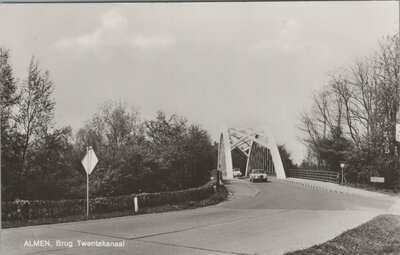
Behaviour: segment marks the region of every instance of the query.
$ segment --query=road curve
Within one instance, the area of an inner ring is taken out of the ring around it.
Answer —
[[[18,228],[2,230],[2,254],[167,254],[281,254],[287,251],[303,248],[329,240],[347,229],[355,227],[377,215],[389,212],[394,205],[395,200],[381,196],[372,197],[339,193],[297,185],[292,182],[272,179],[269,183],[251,183],[246,179],[228,181],[226,185],[230,193],[229,200],[218,205],[204,208],[155,214],[131,216],[109,219]],[[95,241],[101,246],[108,242],[122,242],[124,247],[83,247],[78,245],[78,240],[82,242]],[[49,240],[50,246],[27,246],[25,241]],[[64,246],[57,246],[57,242],[67,245],[72,243],[72,247]]]

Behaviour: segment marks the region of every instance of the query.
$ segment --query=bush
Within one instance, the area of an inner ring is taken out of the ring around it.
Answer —
[[[215,181],[211,181],[206,184],[200,187],[177,191],[164,192],[152,193],[144,193],[138,195],[138,199],[139,207],[150,207],[164,204],[173,203],[181,201],[194,200],[201,200],[207,198],[213,194],[214,190]]]
[[[90,213],[100,213],[116,211],[130,210],[134,210],[134,199],[137,195],[140,208],[157,206],[172,203],[194,200],[200,200],[205,199],[212,195],[214,191],[214,185],[217,183],[213,180],[200,187],[177,191],[152,193],[135,194],[113,197],[99,197],[90,199]],[[85,214],[86,210],[86,199],[71,199],[67,200],[18,200],[11,202],[2,202],[2,221],[13,220],[27,220],[45,218],[54,218]]]

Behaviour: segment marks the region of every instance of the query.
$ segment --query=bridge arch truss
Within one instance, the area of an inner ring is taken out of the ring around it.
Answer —
[[[285,179],[286,177],[277,145],[270,131],[267,126],[261,126],[254,128],[229,128],[222,126],[221,131],[218,152],[218,164],[217,168],[222,171],[223,177],[229,179],[233,178],[233,173],[232,150],[239,149],[247,158],[245,173],[247,177],[251,169],[264,169],[269,176],[275,176],[281,179]]]

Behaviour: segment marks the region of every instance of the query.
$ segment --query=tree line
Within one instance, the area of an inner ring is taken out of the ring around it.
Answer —
[[[103,103],[95,114],[89,119],[75,133],[70,126],[58,127],[55,123],[54,113],[56,104],[53,94],[55,86],[48,71],[41,68],[39,61],[33,56],[29,64],[26,78],[21,81],[15,77],[10,59],[9,49],[0,48],[1,119],[1,169],[2,201],[8,201],[19,199],[63,199],[84,197],[86,190],[86,173],[80,162],[88,145],[92,146],[100,160],[90,177],[90,186],[91,196],[114,196],[142,192],[170,191],[200,186],[209,180],[209,173],[216,165],[216,151],[207,132],[199,125],[190,123],[184,118],[175,114],[168,115],[162,111],[158,111],[154,120],[142,120],[138,107],[123,101],[108,101]]]
[[[396,122],[399,116],[399,56],[399,39],[397,35],[384,38],[374,52],[367,56],[358,58],[349,65],[329,74],[329,82],[321,89],[311,93],[312,104],[311,108],[303,112],[300,116],[299,128],[302,133],[301,140],[308,148],[307,156],[302,165],[303,168],[317,168],[340,172],[340,163],[346,163],[345,176],[347,181],[357,183],[368,183],[371,176],[380,176],[385,177],[385,185],[390,188],[399,187],[399,143],[395,140]]]

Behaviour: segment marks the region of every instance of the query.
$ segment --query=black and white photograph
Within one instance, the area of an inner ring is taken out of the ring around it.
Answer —
[[[56,255],[90,254],[186,255],[231,254],[253,255],[358,254],[400,254],[400,1],[251,1],[247,2],[167,1],[114,1],[0,0],[1,170],[1,255],[43,254]]]

